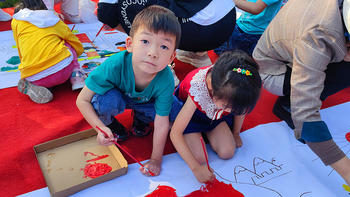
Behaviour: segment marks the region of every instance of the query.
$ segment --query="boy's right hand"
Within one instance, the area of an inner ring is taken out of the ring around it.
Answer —
[[[110,128],[104,126],[104,127],[99,128],[104,131],[107,135],[107,137],[100,131],[98,131],[97,140],[98,144],[102,145],[107,146],[114,144],[113,141],[114,141],[114,137],[112,132],[111,132]]]
[[[215,175],[214,175],[212,170],[210,171],[209,171],[207,166],[205,165],[199,165],[199,166],[195,168],[192,170],[195,176],[200,183],[205,183],[211,181],[215,179]]]

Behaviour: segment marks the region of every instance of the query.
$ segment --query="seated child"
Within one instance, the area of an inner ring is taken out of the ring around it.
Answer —
[[[169,113],[171,122],[175,119],[176,114],[171,115],[174,87],[174,81],[168,64],[172,62],[175,56],[175,50],[179,44],[181,32],[180,26],[174,14],[168,9],[158,6],[150,6],[139,13],[134,19],[130,33],[126,40],[126,46],[127,50],[118,53],[112,56],[90,73],[86,81],[86,85],[79,94],[76,102],[79,109],[84,117],[93,128],[98,132],[97,139],[98,143],[102,145],[112,145],[114,138],[113,133],[116,134],[118,140],[125,140],[127,136],[124,127],[113,117],[122,112],[127,108],[134,110],[136,119],[144,123],[148,123],[154,120],[153,148],[151,158],[144,166],[156,175],[160,174],[163,151],[169,130]],[[108,137],[104,136],[96,127],[98,127],[107,133]],[[140,168],[141,172],[146,175],[150,175],[145,169]]]
[[[72,75],[73,71],[78,72],[80,67],[77,61],[77,56],[80,56],[84,50],[79,40],[71,31],[67,25],[63,22],[52,12],[47,10],[42,0],[22,0],[20,4],[16,7],[11,25],[14,37],[18,50],[20,61],[19,69],[21,74],[21,79],[18,84],[18,91],[29,96],[31,100],[37,103],[46,103],[51,101],[53,96],[48,88],[61,84],[68,80]],[[84,80],[83,75],[75,75],[71,78],[73,89],[79,88],[77,84],[81,89],[84,84]]]
[[[175,93],[178,99],[174,103],[184,103],[173,125],[170,133],[170,137],[175,147],[178,152],[188,165],[199,182],[204,183],[214,178],[213,172],[208,170],[200,139],[202,134],[206,135],[212,148],[218,155],[221,159],[230,159],[234,154],[236,147],[240,147],[242,143],[240,136],[240,131],[245,115],[253,109],[259,97],[261,88],[261,79],[257,69],[257,63],[245,53],[241,51],[227,51],[220,56],[216,63],[212,66],[203,67],[190,72],[180,84]]]
[[[239,49],[247,52],[251,56],[254,49],[259,39],[268,25],[274,17],[278,12],[282,5],[283,0],[255,0],[251,1],[241,0],[234,0],[236,6],[244,11],[238,19],[237,19],[235,28],[229,40],[213,51],[217,54],[221,54],[225,50]]]

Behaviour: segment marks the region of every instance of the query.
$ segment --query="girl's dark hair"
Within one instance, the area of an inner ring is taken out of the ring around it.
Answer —
[[[130,36],[133,37],[134,35],[140,27],[144,27],[155,33],[162,32],[168,34],[174,35],[176,39],[175,44],[175,49],[178,48],[180,42],[181,36],[181,27],[179,22],[177,18],[174,13],[170,10],[164,7],[156,5],[152,5],[144,9],[136,15],[134,20],[133,21],[132,26],[130,30]]]
[[[16,5],[15,8],[14,13],[16,13],[20,10],[26,8],[30,9],[31,10],[47,10],[47,8],[45,4],[44,4],[42,0],[21,0],[21,2]]]
[[[213,67],[211,74],[211,78],[213,93],[212,91],[213,98],[223,100],[227,102],[227,108],[231,108],[233,113],[236,115],[240,115],[248,113],[252,111],[256,104],[259,97],[262,83],[260,76],[258,72],[258,66],[254,60],[245,52],[238,50],[233,51],[227,51],[221,54],[221,55]],[[233,70],[234,68],[248,70],[252,75],[243,74]]]

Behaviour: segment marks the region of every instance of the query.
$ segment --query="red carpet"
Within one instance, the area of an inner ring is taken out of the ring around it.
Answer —
[[[75,102],[78,92],[72,92],[69,82],[62,85],[53,89],[54,97],[53,101],[47,104],[34,104],[28,97],[23,95],[17,91],[16,87],[4,89],[0,90],[0,123],[2,142],[0,145],[0,159],[1,157],[0,170],[1,179],[0,186],[0,196],[15,196],[45,187],[46,185],[32,147],[37,144],[90,128],[76,107]],[[243,130],[249,129],[259,124],[271,122],[280,120],[272,114],[272,107],[276,97],[263,90],[261,97],[255,109],[247,116],[243,126]],[[138,138],[132,137],[121,144],[137,158],[141,160],[147,159],[151,156],[152,142],[152,134],[144,138]],[[350,87],[329,98],[324,102],[324,107],[327,107],[345,102],[350,100]],[[177,61],[175,69],[178,76],[181,80],[193,67]],[[130,116],[130,110],[118,117],[126,127],[130,127],[131,123]],[[170,141],[168,141],[165,150],[166,154],[175,152],[175,151]],[[0,22],[0,31],[9,30],[9,22]],[[124,155],[130,164],[134,162],[126,155]],[[215,59],[214,55],[210,52],[210,56]]]

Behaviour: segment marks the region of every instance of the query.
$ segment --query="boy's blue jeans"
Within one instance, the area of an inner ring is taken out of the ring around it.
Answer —
[[[146,103],[137,103],[127,96],[122,93],[116,89],[111,89],[103,95],[95,94],[92,98],[91,103],[97,114],[102,122],[106,125],[111,124],[113,120],[112,118],[118,114],[122,113],[126,109],[133,109],[134,111],[135,118],[139,119],[145,123],[153,122],[156,114],[154,106],[154,99]],[[175,102],[173,102],[171,111],[169,115],[169,121],[173,123],[175,119],[182,106]],[[175,101],[175,95],[174,98]]]

